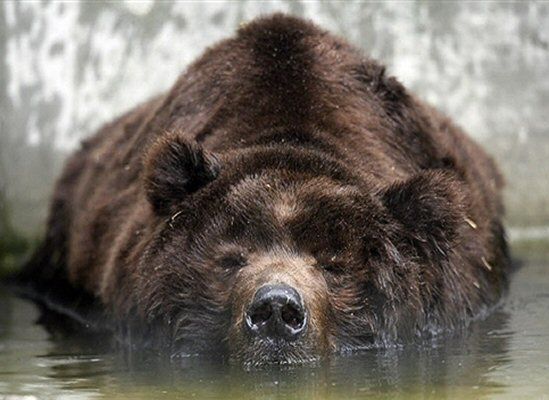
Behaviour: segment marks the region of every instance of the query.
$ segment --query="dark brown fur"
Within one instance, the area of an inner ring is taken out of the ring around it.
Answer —
[[[78,310],[96,309],[113,330],[143,338],[148,343],[171,352],[199,352],[219,348],[236,359],[248,363],[304,361],[334,352],[389,345],[414,337],[462,326],[497,303],[507,286],[508,258],[502,225],[501,178],[491,159],[451,121],[410,94],[376,62],[366,58],[342,40],[302,20],[277,14],[248,23],[236,36],[213,47],[194,63],[169,92],[139,107],[105,127],[70,158],[55,191],[45,242],[22,274],[54,304],[77,305]],[[291,345],[272,346],[246,336],[242,324],[242,313],[261,283],[285,282],[299,289],[312,316],[307,336]]]

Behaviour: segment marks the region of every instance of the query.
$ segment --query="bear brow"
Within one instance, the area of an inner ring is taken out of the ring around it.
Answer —
[[[237,171],[241,174],[254,174],[262,171],[283,170],[297,174],[307,174],[318,177],[325,176],[337,181],[355,183],[359,183],[359,178],[355,175],[341,162],[333,156],[325,152],[316,149],[297,147],[287,144],[274,146],[266,145],[260,145],[248,147],[237,156]]]

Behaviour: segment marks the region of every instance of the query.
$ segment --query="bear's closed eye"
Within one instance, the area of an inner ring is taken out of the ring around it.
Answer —
[[[327,273],[337,275],[342,273],[345,271],[345,267],[342,263],[335,261],[329,261],[327,262],[322,262],[318,264],[318,268]]]
[[[241,268],[246,265],[247,261],[243,253],[231,253],[221,257],[218,264],[222,269],[227,270],[236,270]]]

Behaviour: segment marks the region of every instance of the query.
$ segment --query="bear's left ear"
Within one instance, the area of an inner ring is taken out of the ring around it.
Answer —
[[[465,202],[463,184],[456,175],[440,170],[431,170],[416,174],[404,182],[397,183],[386,189],[382,195],[382,201],[393,217],[404,227],[406,238],[419,246],[424,250],[430,251],[447,252],[453,241],[460,225],[465,219]]]
[[[156,213],[160,215],[168,215],[173,211],[173,207],[188,195],[198,190],[216,178],[220,168],[219,163],[215,156],[202,148],[198,143],[190,141],[177,134],[167,134],[162,137],[151,147],[146,156],[144,166],[145,190],[148,199]]]

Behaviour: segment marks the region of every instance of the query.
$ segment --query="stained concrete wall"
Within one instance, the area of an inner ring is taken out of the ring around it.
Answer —
[[[549,226],[549,123],[549,2],[466,2],[392,1],[388,2],[326,1],[256,1],[180,2],[169,1],[69,2],[41,1],[31,2],[6,0],[0,4],[0,191],[0,235],[10,228],[29,236],[41,230],[53,181],[67,153],[101,124],[139,102],[169,87],[189,62],[199,55],[205,47],[233,33],[240,23],[258,15],[280,10],[306,17],[347,38],[370,55],[383,61],[404,84],[452,116],[498,160],[507,178],[506,199],[509,225],[513,227]],[[547,230],[542,228],[534,231],[545,235]]]

